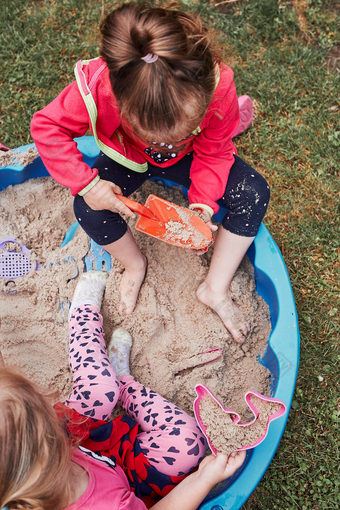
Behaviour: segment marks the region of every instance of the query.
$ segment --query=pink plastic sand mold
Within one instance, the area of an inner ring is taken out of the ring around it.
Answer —
[[[265,432],[254,444],[248,445],[244,445],[237,450],[247,450],[255,447],[264,441],[268,433],[270,423],[285,414],[287,409],[285,404],[279,399],[265,396],[255,391],[248,391],[245,395],[245,401],[252,412],[254,417],[252,420],[245,423],[240,422],[241,419],[239,414],[235,411],[229,408],[225,408],[221,403],[205,385],[199,384],[195,388],[197,396],[194,402],[194,412],[198,425],[205,436],[212,452],[216,455],[217,451],[207,434],[207,427],[204,425],[200,416],[199,408],[199,404],[202,398],[208,395],[216,402],[223,411],[225,413],[232,415],[232,421],[239,427],[248,427],[255,423],[259,415],[259,412],[255,405],[251,402],[251,395],[254,395],[264,401],[276,403],[281,405],[281,408],[277,411],[269,416],[267,422]]]

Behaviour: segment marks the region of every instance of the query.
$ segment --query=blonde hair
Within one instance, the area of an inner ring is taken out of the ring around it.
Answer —
[[[0,373],[0,507],[6,506],[10,509],[21,510],[25,509],[40,510],[58,510],[67,506],[70,494],[68,485],[71,467],[71,446],[65,430],[56,415],[48,397],[41,392],[36,385],[14,370],[6,368],[1,368]]]
[[[147,4],[128,3],[108,14],[102,22],[100,28],[102,36],[101,47],[101,55],[108,65],[112,88],[119,105],[122,115],[132,126],[136,133],[149,140],[179,141],[189,135],[198,125],[203,118],[212,98],[215,87],[215,67],[219,59],[210,34],[199,17],[171,8],[152,7]],[[149,54],[159,57],[152,63],[148,63],[142,58]]]

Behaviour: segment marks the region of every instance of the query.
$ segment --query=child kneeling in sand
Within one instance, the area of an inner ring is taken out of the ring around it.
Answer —
[[[1,509],[62,510],[144,509],[151,506],[156,510],[168,509],[195,510],[216,483],[232,475],[245,459],[244,451],[228,457],[221,455],[208,457],[202,461],[197,472],[187,475],[202,460],[206,447],[205,440],[193,417],[148,388],[133,379],[129,372],[129,357],[132,340],[129,333],[121,328],[113,333],[109,348],[112,359],[110,363],[105,345],[100,308],[105,286],[106,274],[94,271],[83,274],[76,288],[70,311],[69,338],[69,357],[73,380],[73,391],[64,403],[58,402],[53,409],[47,396],[42,394],[34,384],[14,371],[3,367],[0,372],[0,503]],[[118,402],[127,414],[110,421],[110,415]]]
[[[31,128],[32,135],[45,166],[55,180],[69,188],[75,197],[74,209],[77,220],[88,235],[119,261],[125,269],[121,281],[121,311],[132,314],[146,271],[146,260],[121,214],[134,215],[115,194],[130,195],[151,177],[168,179],[188,188],[189,208],[198,211],[211,230],[216,230],[210,218],[221,206],[228,209],[218,233],[208,274],[197,290],[198,299],[217,313],[235,340],[242,343],[251,329],[231,299],[229,288],[235,272],[257,233],[269,203],[269,186],[263,177],[238,156],[232,138],[239,128],[240,112],[232,70],[222,62],[208,32],[197,15],[191,15],[179,10],[154,7],[133,2],[125,5],[108,14],[101,24],[101,58],[78,62],[75,68],[76,80],[66,87],[54,101],[33,116]],[[101,152],[91,169],[83,160],[73,137],[84,135],[91,128]]]

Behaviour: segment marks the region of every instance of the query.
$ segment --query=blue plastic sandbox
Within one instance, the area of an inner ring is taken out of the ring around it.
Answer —
[[[220,488],[218,492],[211,493],[201,505],[199,510],[238,510],[246,501],[259,482],[271,461],[278,446],[286,424],[294,390],[298,370],[299,358],[299,345],[300,341],[297,314],[292,290],[287,270],[280,250],[266,227],[262,223],[260,229],[253,243],[247,253],[254,267],[257,292],[262,296],[269,306],[272,326],[272,330],[268,342],[268,348],[259,363],[265,365],[271,372],[271,395],[280,399],[287,405],[287,412],[285,416],[271,423],[266,439],[254,449],[248,451],[246,459],[239,471]],[[4,168],[0,168],[0,190],[12,185],[21,183],[31,178],[49,175],[39,157],[30,164],[24,167],[18,164]],[[91,166],[99,153],[99,150],[92,136],[84,136],[76,140],[84,160]],[[18,152],[23,152],[35,145],[31,144],[14,149]],[[215,219],[220,222],[225,212],[220,210]],[[169,186],[176,183],[166,180],[162,180],[165,185]]]

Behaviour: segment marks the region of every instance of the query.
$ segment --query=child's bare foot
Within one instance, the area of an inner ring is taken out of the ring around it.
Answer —
[[[235,341],[238,343],[243,343],[250,331],[250,327],[244,319],[238,308],[233,302],[229,294],[219,294],[213,291],[205,281],[198,288],[196,294],[199,301],[213,309],[219,316],[223,322],[226,328],[230,333]]]
[[[141,285],[142,285],[145,276],[147,265],[147,261],[146,257],[142,256],[143,257],[140,262],[135,268],[131,269],[125,269],[124,273],[123,273],[120,286],[121,302],[119,308],[120,313],[128,314],[132,313],[135,307]]]

